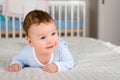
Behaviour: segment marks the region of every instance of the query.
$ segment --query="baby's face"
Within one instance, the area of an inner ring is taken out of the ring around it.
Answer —
[[[50,22],[52,23],[42,23],[38,25],[32,25],[29,30],[29,35],[30,39],[29,37],[29,42],[32,47],[34,47],[35,50],[37,54],[48,54],[52,53],[57,46],[58,45],[58,41],[59,41],[57,32],[56,27],[54,22]]]

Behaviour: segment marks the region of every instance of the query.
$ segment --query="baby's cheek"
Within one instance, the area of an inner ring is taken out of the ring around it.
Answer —
[[[58,41],[56,41],[55,45],[57,48],[58,44]]]

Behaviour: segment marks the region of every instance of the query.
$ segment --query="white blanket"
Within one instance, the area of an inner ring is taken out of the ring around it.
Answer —
[[[75,65],[73,69],[69,71],[63,71],[55,73],[49,73],[45,72],[38,68],[25,68],[18,72],[6,72],[4,69],[10,62],[13,56],[17,54],[22,47],[27,43],[25,40],[26,39],[1,39],[0,42],[0,80],[120,80],[120,47],[112,44],[111,43],[93,39],[89,38],[80,38],[82,37],[76,38],[71,38],[67,37],[69,38],[63,38],[63,40],[67,41],[69,44],[69,48],[72,54],[75,61]]]

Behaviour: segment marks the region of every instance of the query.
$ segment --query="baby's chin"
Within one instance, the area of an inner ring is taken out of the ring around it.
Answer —
[[[53,53],[54,52],[55,48],[51,50],[48,52]]]

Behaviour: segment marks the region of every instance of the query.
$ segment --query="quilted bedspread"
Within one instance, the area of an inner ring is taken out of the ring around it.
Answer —
[[[103,41],[90,38],[74,37],[70,37],[64,38],[63,36],[63,40],[67,41],[68,43],[69,48],[75,61],[75,63],[74,68],[68,71],[63,71],[55,73],[48,73],[43,71],[39,68],[34,68],[28,67],[23,69],[18,72],[6,72],[4,69],[6,66],[10,64],[12,57],[16,55],[20,50],[21,48],[27,44],[26,40],[24,38],[22,39],[0,39],[0,80],[120,80],[120,47],[108,42],[105,42]]]

